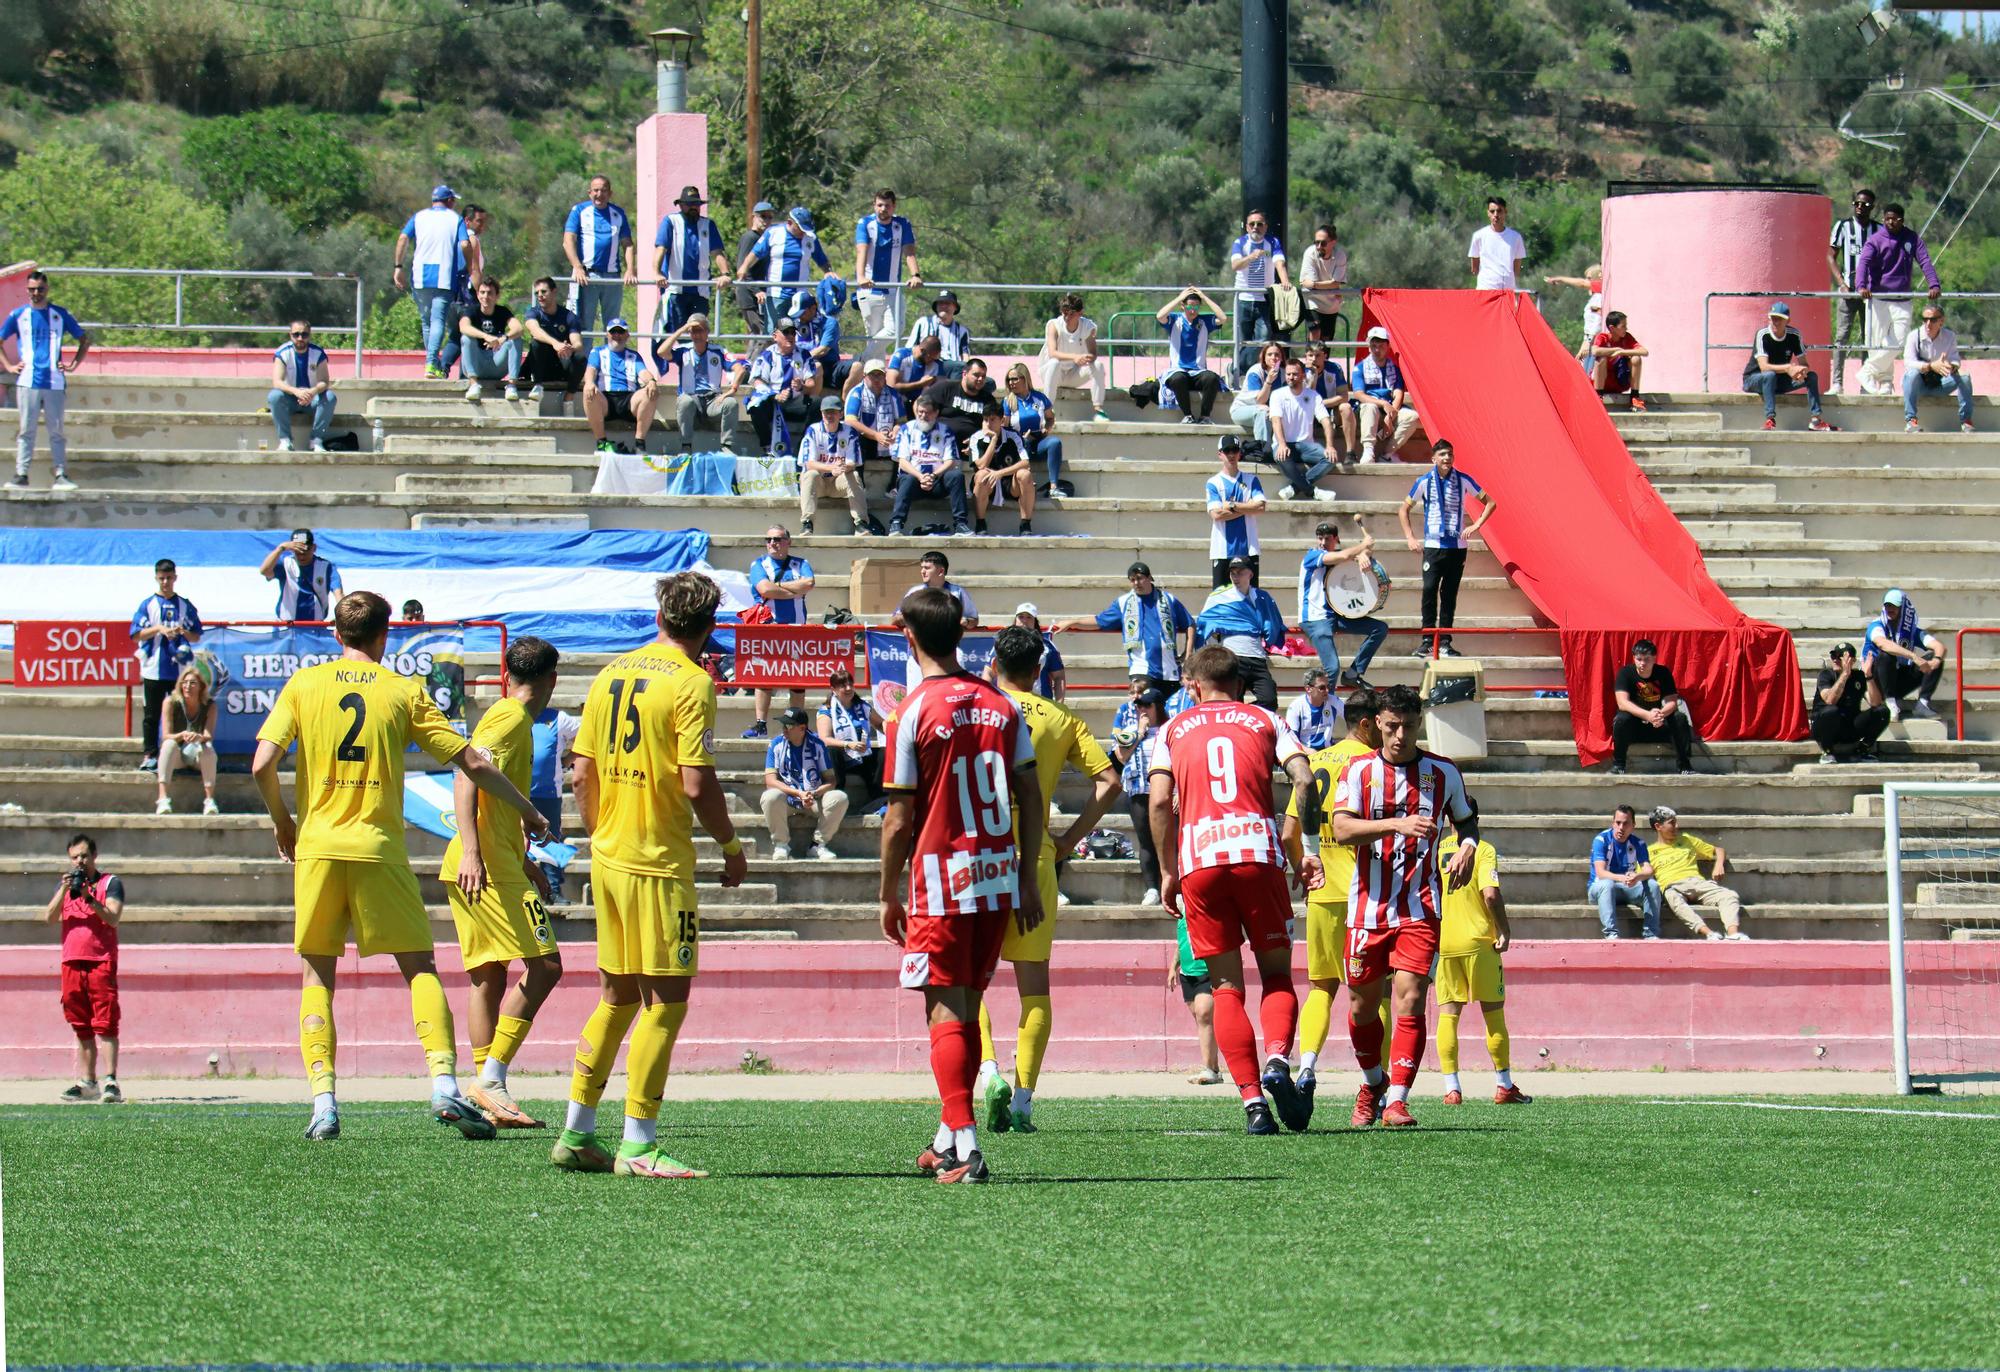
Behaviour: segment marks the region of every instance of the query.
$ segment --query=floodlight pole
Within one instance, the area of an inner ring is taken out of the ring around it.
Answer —
[[[1242,0],[1241,172],[1242,210],[1261,210],[1267,218],[1268,232],[1282,242],[1287,232],[1288,175],[1287,160],[1288,122],[1288,0]]]

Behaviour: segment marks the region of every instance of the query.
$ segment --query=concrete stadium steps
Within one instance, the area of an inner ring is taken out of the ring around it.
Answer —
[[[1711,392],[1647,393],[1649,411],[1635,414],[1622,409],[1612,410],[1613,421],[1623,430],[1653,426],[1703,428],[1710,424],[1728,431],[1761,431],[1763,404],[1761,396],[1737,389],[1737,372],[1724,373],[1711,369],[1711,382],[1717,389]],[[1822,406],[1827,420],[1848,435],[1901,436],[1904,422],[1901,392],[1893,396],[1823,395]],[[1955,400],[1933,395],[1918,400],[1918,419],[1927,430],[1970,442],[1981,435],[1959,435]],[[1802,392],[1779,397],[1777,413],[1780,430],[1802,429],[1808,405]],[[1975,396],[1974,428],[1990,432],[1996,427],[1989,397]]]
[[[258,377],[126,377],[94,373],[87,368],[69,379],[69,410],[107,411],[189,410],[200,412],[261,412],[271,388],[268,369]],[[463,384],[416,379],[358,379],[335,372],[330,379],[341,406],[361,413],[369,402],[380,397],[424,398],[448,387],[462,394]]]

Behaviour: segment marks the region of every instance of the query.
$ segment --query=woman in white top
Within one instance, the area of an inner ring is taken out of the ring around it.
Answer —
[[[1058,396],[1058,385],[1067,384],[1088,387],[1096,421],[1106,421],[1109,417],[1104,409],[1107,385],[1105,362],[1098,354],[1097,325],[1084,314],[1082,297],[1075,293],[1066,293],[1058,299],[1058,315],[1047,322],[1043,347],[1039,356],[1042,391],[1053,400]]]
[[[208,815],[219,813],[214,797],[218,763],[213,741],[216,724],[216,703],[204,674],[191,663],[183,668],[162,712],[156,814],[172,814],[169,789],[176,763],[198,766],[204,790],[202,813]]]
[[[1229,412],[1232,422],[1251,431],[1256,439],[1266,442],[1270,439],[1268,406],[1271,393],[1283,386],[1283,373],[1288,351],[1283,344],[1271,340],[1261,346],[1256,364],[1245,373],[1240,390],[1232,393]]]

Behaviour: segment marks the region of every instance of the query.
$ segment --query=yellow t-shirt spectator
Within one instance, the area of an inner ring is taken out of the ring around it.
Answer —
[[[1683,830],[1671,845],[1656,838],[1649,846],[1650,860],[1653,866],[1655,879],[1663,889],[1682,881],[1701,878],[1698,862],[1712,861],[1716,853],[1715,846]]]

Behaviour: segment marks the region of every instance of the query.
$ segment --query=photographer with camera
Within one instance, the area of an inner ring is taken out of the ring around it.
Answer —
[[[67,851],[69,865],[47,906],[44,918],[61,929],[61,999],[65,1018],[77,1038],[77,1081],[60,1096],[64,1101],[119,1103],[123,1098],[117,1080],[119,1009],[117,982],[117,927],[125,903],[121,879],[98,871],[96,841],[81,832],[70,840]],[[105,1072],[101,1085],[96,1072],[100,1048],[105,1056]]]
[[[1854,745],[1853,758],[1857,761],[1875,762],[1875,742],[1891,721],[1887,704],[1864,707],[1869,682],[1851,642],[1836,643],[1817,677],[1812,702],[1811,735],[1821,750],[1820,763],[1834,763],[1836,747]]]

